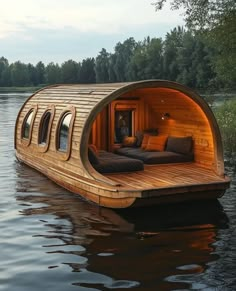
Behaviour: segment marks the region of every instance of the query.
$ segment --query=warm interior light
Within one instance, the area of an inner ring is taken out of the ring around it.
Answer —
[[[168,113],[164,113],[162,116],[162,120],[168,120],[170,118],[170,114]]]

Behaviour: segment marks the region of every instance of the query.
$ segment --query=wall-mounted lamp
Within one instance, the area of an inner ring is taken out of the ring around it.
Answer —
[[[170,118],[170,114],[168,113],[164,113],[162,116],[162,120],[168,120]]]

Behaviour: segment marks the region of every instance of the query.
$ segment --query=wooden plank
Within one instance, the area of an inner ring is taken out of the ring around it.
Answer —
[[[197,184],[210,184],[216,182],[224,182],[225,180],[217,175],[211,170],[200,167],[195,163],[185,163],[181,164],[170,164],[145,166],[144,171],[136,172],[125,174],[120,173],[118,174],[106,174],[105,176],[119,183],[125,187],[126,184],[134,189],[160,188],[171,186],[181,186]]]

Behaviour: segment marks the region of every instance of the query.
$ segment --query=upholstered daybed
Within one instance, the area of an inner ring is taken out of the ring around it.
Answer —
[[[89,146],[88,156],[90,161],[92,165],[98,172],[103,173],[110,173],[123,172],[140,171],[144,169],[144,167],[143,162],[139,159],[131,158],[119,155],[109,152],[101,150],[96,153]]]
[[[128,146],[130,147],[122,147],[116,150],[117,154],[128,157],[141,160],[146,164],[154,164],[173,163],[190,162],[194,160],[193,149],[193,142],[191,136],[185,137],[174,137],[170,136],[166,138],[166,142],[164,139],[162,142],[161,149],[158,143],[158,147],[152,146],[148,147],[146,146],[134,147]],[[157,139],[159,137],[152,137],[153,140]],[[161,150],[156,150],[155,148],[159,148]]]

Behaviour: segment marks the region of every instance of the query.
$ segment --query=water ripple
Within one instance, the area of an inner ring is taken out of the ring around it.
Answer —
[[[83,201],[78,195],[74,195],[59,187],[39,173],[16,161],[14,154],[14,124],[17,113],[28,94],[2,94],[0,98],[0,186],[0,227],[1,231],[0,242],[0,291],[39,291],[43,290],[68,291],[74,290],[87,291],[112,289],[155,290],[235,290],[236,252],[236,168],[229,163],[227,170],[232,179],[231,187],[220,201],[215,203],[195,203],[183,205],[116,211],[100,208]]]

